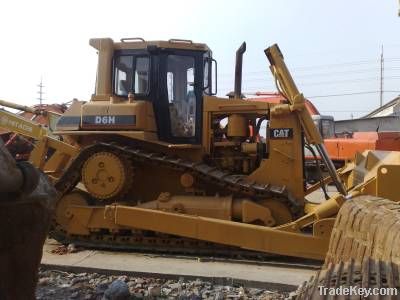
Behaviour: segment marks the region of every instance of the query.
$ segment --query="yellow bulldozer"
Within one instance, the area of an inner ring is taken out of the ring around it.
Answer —
[[[217,97],[217,63],[207,45],[188,40],[146,41],[141,38],[130,38],[115,42],[108,38],[90,39],[90,44],[98,51],[98,63],[96,89],[89,102],[74,101],[60,118],[53,133],[61,138],[56,139],[48,134],[46,128],[5,111],[0,111],[0,126],[36,139],[35,147],[29,159],[32,163],[51,177],[60,196],[50,235],[62,242],[96,247],[213,254],[266,253],[322,260],[326,255],[336,215],[343,203],[364,195],[381,196],[397,202],[400,196],[399,189],[395,184],[400,170],[400,154],[393,152],[369,152],[358,156],[337,173],[327,154],[320,135],[304,105],[304,98],[296,86],[285,64],[282,53],[276,44],[264,50],[279,91],[286,99],[278,104],[245,100],[241,90],[243,56],[247,44],[242,44],[236,54],[235,88],[228,98]],[[329,171],[329,177],[309,188],[306,184],[304,170],[304,143],[314,144]],[[305,197],[326,183],[333,183],[339,192],[318,204],[307,202]]]

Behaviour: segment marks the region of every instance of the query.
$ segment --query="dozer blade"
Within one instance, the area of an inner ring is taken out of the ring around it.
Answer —
[[[352,259],[361,262],[369,258],[400,264],[400,204],[380,197],[368,196],[357,196],[353,200],[345,202],[338,214],[331,236],[329,250],[326,257],[325,264],[334,263],[345,262]]]

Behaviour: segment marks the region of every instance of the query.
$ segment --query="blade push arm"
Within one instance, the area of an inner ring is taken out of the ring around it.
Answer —
[[[304,131],[307,141],[311,144],[315,145],[327,168],[331,177],[333,180],[338,191],[343,195],[347,194],[346,190],[340,179],[332,162],[328,155],[321,136],[314,123],[310,114],[305,107],[305,98],[299,91],[284,61],[283,56],[277,44],[265,49],[265,53],[271,65],[270,68],[273,75],[277,83],[278,88],[283,95],[289,102],[289,110],[297,114],[297,115]]]
[[[298,115],[308,142],[313,145],[322,144],[323,141],[321,136],[314,124],[311,116],[305,108],[305,98],[299,91],[284,61],[278,45],[275,44],[265,50],[266,55],[271,65],[270,68],[273,75],[280,89],[280,91],[289,102],[291,111],[295,111]]]

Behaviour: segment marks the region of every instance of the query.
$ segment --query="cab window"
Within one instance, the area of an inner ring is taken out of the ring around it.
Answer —
[[[139,94],[144,95],[148,94],[149,90],[149,78],[150,66],[149,57],[143,56],[124,55],[116,58],[114,64],[114,94],[123,97],[127,97],[129,93]]]
[[[334,127],[334,122],[333,120],[323,119],[321,121],[322,137],[325,138],[331,138],[335,136]]]

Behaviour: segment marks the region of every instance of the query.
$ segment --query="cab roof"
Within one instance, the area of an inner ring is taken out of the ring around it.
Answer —
[[[171,39],[167,41],[147,41],[142,38],[124,38],[119,41],[121,42],[113,42],[114,50],[133,49],[145,49],[149,46],[155,46],[159,48],[167,48],[176,49],[191,50],[206,51],[210,51],[209,47],[205,44],[201,43],[195,43],[191,40],[179,39]],[[90,39],[90,43],[93,47],[98,48],[95,46],[99,41],[106,40],[102,38],[100,39],[95,39]],[[107,40],[112,40],[107,38]]]

